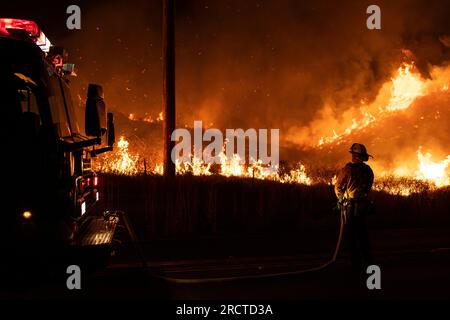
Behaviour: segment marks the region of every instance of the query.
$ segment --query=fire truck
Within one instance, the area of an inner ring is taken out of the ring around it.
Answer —
[[[3,170],[2,206],[0,222],[0,241],[1,255],[0,264],[18,261],[24,257],[35,257],[27,262],[61,257],[73,249],[110,247],[119,218],[116,213],[100,211],[99,203],[102,180],[92,169],[92,159],[99,154],[111,151],[115,140],[113,114],[107,113],[102,86],[94,84],[88,85],[86,101],[82,108],[72,101],[70,78],[74,73],[74,65],[66,62],[67,54],[63,47],[53,46],[36,22],[26,20],[0,18],[0,111]],[[84,124],[78,121],[84,116]]]

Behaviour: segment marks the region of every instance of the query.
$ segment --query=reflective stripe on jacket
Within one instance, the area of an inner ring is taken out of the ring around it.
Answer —
[[[348,199],[354,199],[367,198],[368,195],[372,187],[374,176],[372,169],[369,166],[362,162],[360,163],[354,163],[350,162],[343,168],[338,172],[335,187],[335,191],[336,195],[339,200]]]

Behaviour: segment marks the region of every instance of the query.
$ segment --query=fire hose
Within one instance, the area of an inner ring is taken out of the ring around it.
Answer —
[[[142,267],[149,272],[149,276],[157,278],[171,283],[182,284],[191,284],[214,283],[241,280],[259,279],[270,278],[294,275],[319,271],[333,264],[336,260],[340,248],[346,222],[345,214],[340,214],[340,227],[339,234],[334,252],[331,259],[320,265],[315,267],[305,269],[281,272],[252,275],[208,278],[178,278],[160,275],[148,271],[150,270],[148,266],[142,250],[140,246],[135,232],[126,214],[121,211],[116,212],[120,215],[130,236],[137,253],[142,263]]]

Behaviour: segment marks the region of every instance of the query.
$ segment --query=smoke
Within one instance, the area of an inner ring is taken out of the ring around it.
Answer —
[[[423,79],[432,79],[433,66],[444,65],[449,59],[450,30],[449,11],[447,1],[376,1],[381,8],[382,30],[370,30],[366,28],[366,16],[367,1],[296,1],[292,0],[270,1],[214,1],[199,0],[195,1],[177,1],[176,39],[177,123],[179,127],[192,126],[194,120],[202,120],[205,124],[219,128],[280,128],[280,138],[284,148],[302,152],[316,146],[320,137],[332,135],[334,130],[346,127],[352,119],[360,115],[361,106],[371,106],[376,109],[381,90],[387,90],[386,85],[402,62],[414,61]],[[69,33],[61,41],[69,50],[73,62],[79,66],[79,78],[73,81],[79,95],[79,103],[83,102],[88,81],[104,84],[107,103],[112,108],[125,114],[132,113],[142,116],[146,113],[156,116],[161,110],[161,35],[160,1],[130,1],[126,3],[116,1],[91,4],[83,12],[82,31]],[[441,149],[442,139],[428,129],[420,132]],[[416,143],[395,145],[392,141],[393,146],[416,153]],[[378,140],[374,137],[373,148],[381,150]],[[393,135],[390,128],[383,133]],[[396,121],[405,121],[401,116]]]

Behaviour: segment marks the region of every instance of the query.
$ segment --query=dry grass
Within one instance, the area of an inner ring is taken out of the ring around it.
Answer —
[[[294,184],[284,184],[268,181],[238,178],[225,178],[221,176],[197,177],[188,175],[178,176],[176,180],[171,182],[160,176],[152,175],[127,176],[113,175],[102,175],[103,195],[103,203],[106,208],[123,210],[131,216],[141,236],[149,238],[158,238],[186,236],[221,235],[251,235],[293,233],[308,229],[334,227],[337,220],[337,213],[333,211],[335,201],[333,186],[325,184],[317,184],[310,186]],[[373,225],[380,227],[399,227],[450,224],[450,187],[433,191],[423,187],[420,192],[407,197],[374,191],[371,196],[376,201],[377,212],[371,219]]]

